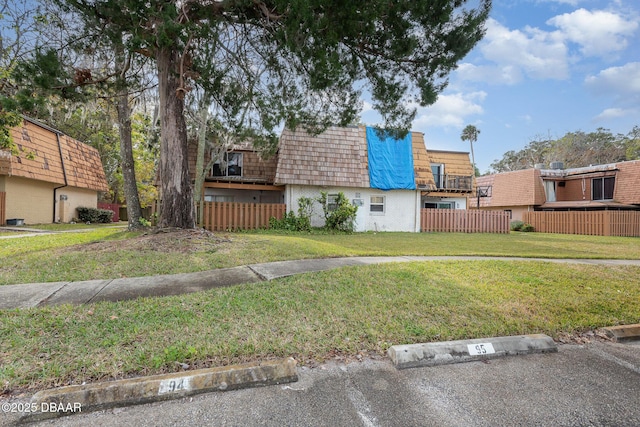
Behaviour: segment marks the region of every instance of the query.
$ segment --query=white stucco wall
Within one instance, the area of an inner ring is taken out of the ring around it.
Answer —
[[[333,187],[326,187],[291,185],[287,185],[285,192],[285,201],[288,210],[297,213],[298,205],[297,200],[301,197],[318,198],[321,191],[331,194],[343,193],[352,204],[356,200],[362,200],[362,205],[357,209],[361,210],[358,217],[363,219],[364,223],[356,226],[359,231],[387,231],[420,232],[420,195],[419,191],[399,190],[384,191],[367,188]],[[312,226],[319,227],[324,225],[323,209],[318,202],[314,204],[314,214],[312,218]],[[384,212],[371,212],[371,196],[384,196]]]

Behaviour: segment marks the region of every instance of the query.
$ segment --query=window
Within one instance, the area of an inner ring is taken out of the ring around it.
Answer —
[[[370,212],[373,213],[384,213],[385,209],[385,197],[383,196],[371,196],[370,199]]]
[[[424,204],[424,208],[427,209],[455,209],[455,202],[425,202]]]
[[[503,211],[506,212],[509,214],[509,219],[512,219],[513,218],[513,214],[511,209],[507,209]]]
[[[234,200],[234,196],[213,195],[205,195],[204,198],[205,202],[233,202]]]
[[[337,204],[338,194],[328,194],[326,204],[327,202],[327,211],[329,212],[333,212],[337,209],[338,205]]]
[[[444,164],[432,164],[431,167],[436,187],[437,188],[439,189],[444,187]]]
[[[556,185],[555,181],[546,180],[544,181],[544,186],[546,198],[547,203],[548,202],[556,202]]]
[[[215,163],[212,170],[212,176],[242,176],[243,158],[243,154],[234,152],[228,152],[224,154],[224,161]]]
[[[602,177],[592,179],[592,200],[612,200],[614,195],[615,177]]]

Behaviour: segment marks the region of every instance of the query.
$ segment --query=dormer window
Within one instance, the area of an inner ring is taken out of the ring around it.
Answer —
[[[235,152],[227,152],[224,156],[224,161],[215,163],[212,169],[212,176],[222,177],[227,176],[235,176],[239,177],[242,176],[243,158],[243,154]]]

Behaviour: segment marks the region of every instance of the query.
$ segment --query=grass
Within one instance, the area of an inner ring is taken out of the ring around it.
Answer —
[[[640,267],[620,266],[560,265],[546,262],[477,260],[390,264],[347,268],[180,296],[78,306],[64,306],[0,311],[0,387],[7,392],[181,370],[181,364],[188,364],[190,369],[294,355],[301,364],[311,364],[334,356],[381,353],[394,344],[545,332],[554,337],[611,325],[640,322]],[[531,234],[488,235],[391,233],[344,235],[285,235],[261,233],[228,234],[229,241],[188,253],[137,252],[126,248],[132,233],[105,228],[95,231],[0,240],[3,282],[58,280],[89,278],[97,268],[100,278],[195,270],[293,258],[365,255],[496,255],[592,258],[640,258],[640,243],[637,239]],[[120,243],[120,251],[90,251],[98,240]]]
[[[128,247],[126,241],[137,234],[120,229],[101,228],[96,230],[78,233],[51,234],[20,239],[0,239],[0,257],[3,267],[0,271],[0,285],[7,284],[61,281],[72,281],[193,272],[248,264],[291,259],[354,256],[382,256],[415,255],[433,256],[452,255],[502,256],[555,258],[595,258],[640,259],[640,242],[635,238],[560,235],[536,233],[486,234],[409,233],[322,234],[229,233],[221,235],[229,241],[213,245],[205,245],[199,250],[187,253],[157,251],[150,247],[142,250]],[[93,250],[94,242],[119,241],[125,242],[116,250]]]
[[[24,387],[38,388],[178,370],[181,362],[194,368],[293,355],[301,363],[323,360],[336,354],[351,355],[383,352],[393,344],[546,332],[552,336],[616,324],[637,322],[640,317],[640,268],[553,264],[536,262],[481,261],[463,262],[444,261],[343,268],[338,270],[297,276],[256,285],[246,285],[175,297],[139,299],[127,302],[5,311],[0,329],[0,382],[6,391]]]

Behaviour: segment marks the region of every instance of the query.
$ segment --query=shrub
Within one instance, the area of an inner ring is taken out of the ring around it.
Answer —
[[[510,223],[510,227],[511,231],[521,231],[522,228],[524,224],[524,222],[519,220],[515,220]]]
[[[533,226],[530,224],[526,223],[521,227],[520,231],[525,232],[531,232],[535,231]]]
[[[269,225],[270,229],[297,231],[311,231],[311,217],[313,210],[313,199],[305,197],[298,198],[298,216],[292,211],[284,214],[283,219],[278,219],[272,216],[269,221]]]
[[[338,193],[335,199],[331,201],[332,209],[329,209],[328,196],[327,192],[321,192],[320,198],[315,199],[321,204],[323,208],[325,220],[325,228],[332,230],[340,231],[353,232],[355,227],[355,222],[357,207],[351,204],[342,192]]]
[[[79,221],[83,222],[98,223],[108,223],[112,222],[114,212],[110,210],[92,208],[82,207],[78,207],[77,209]]]

